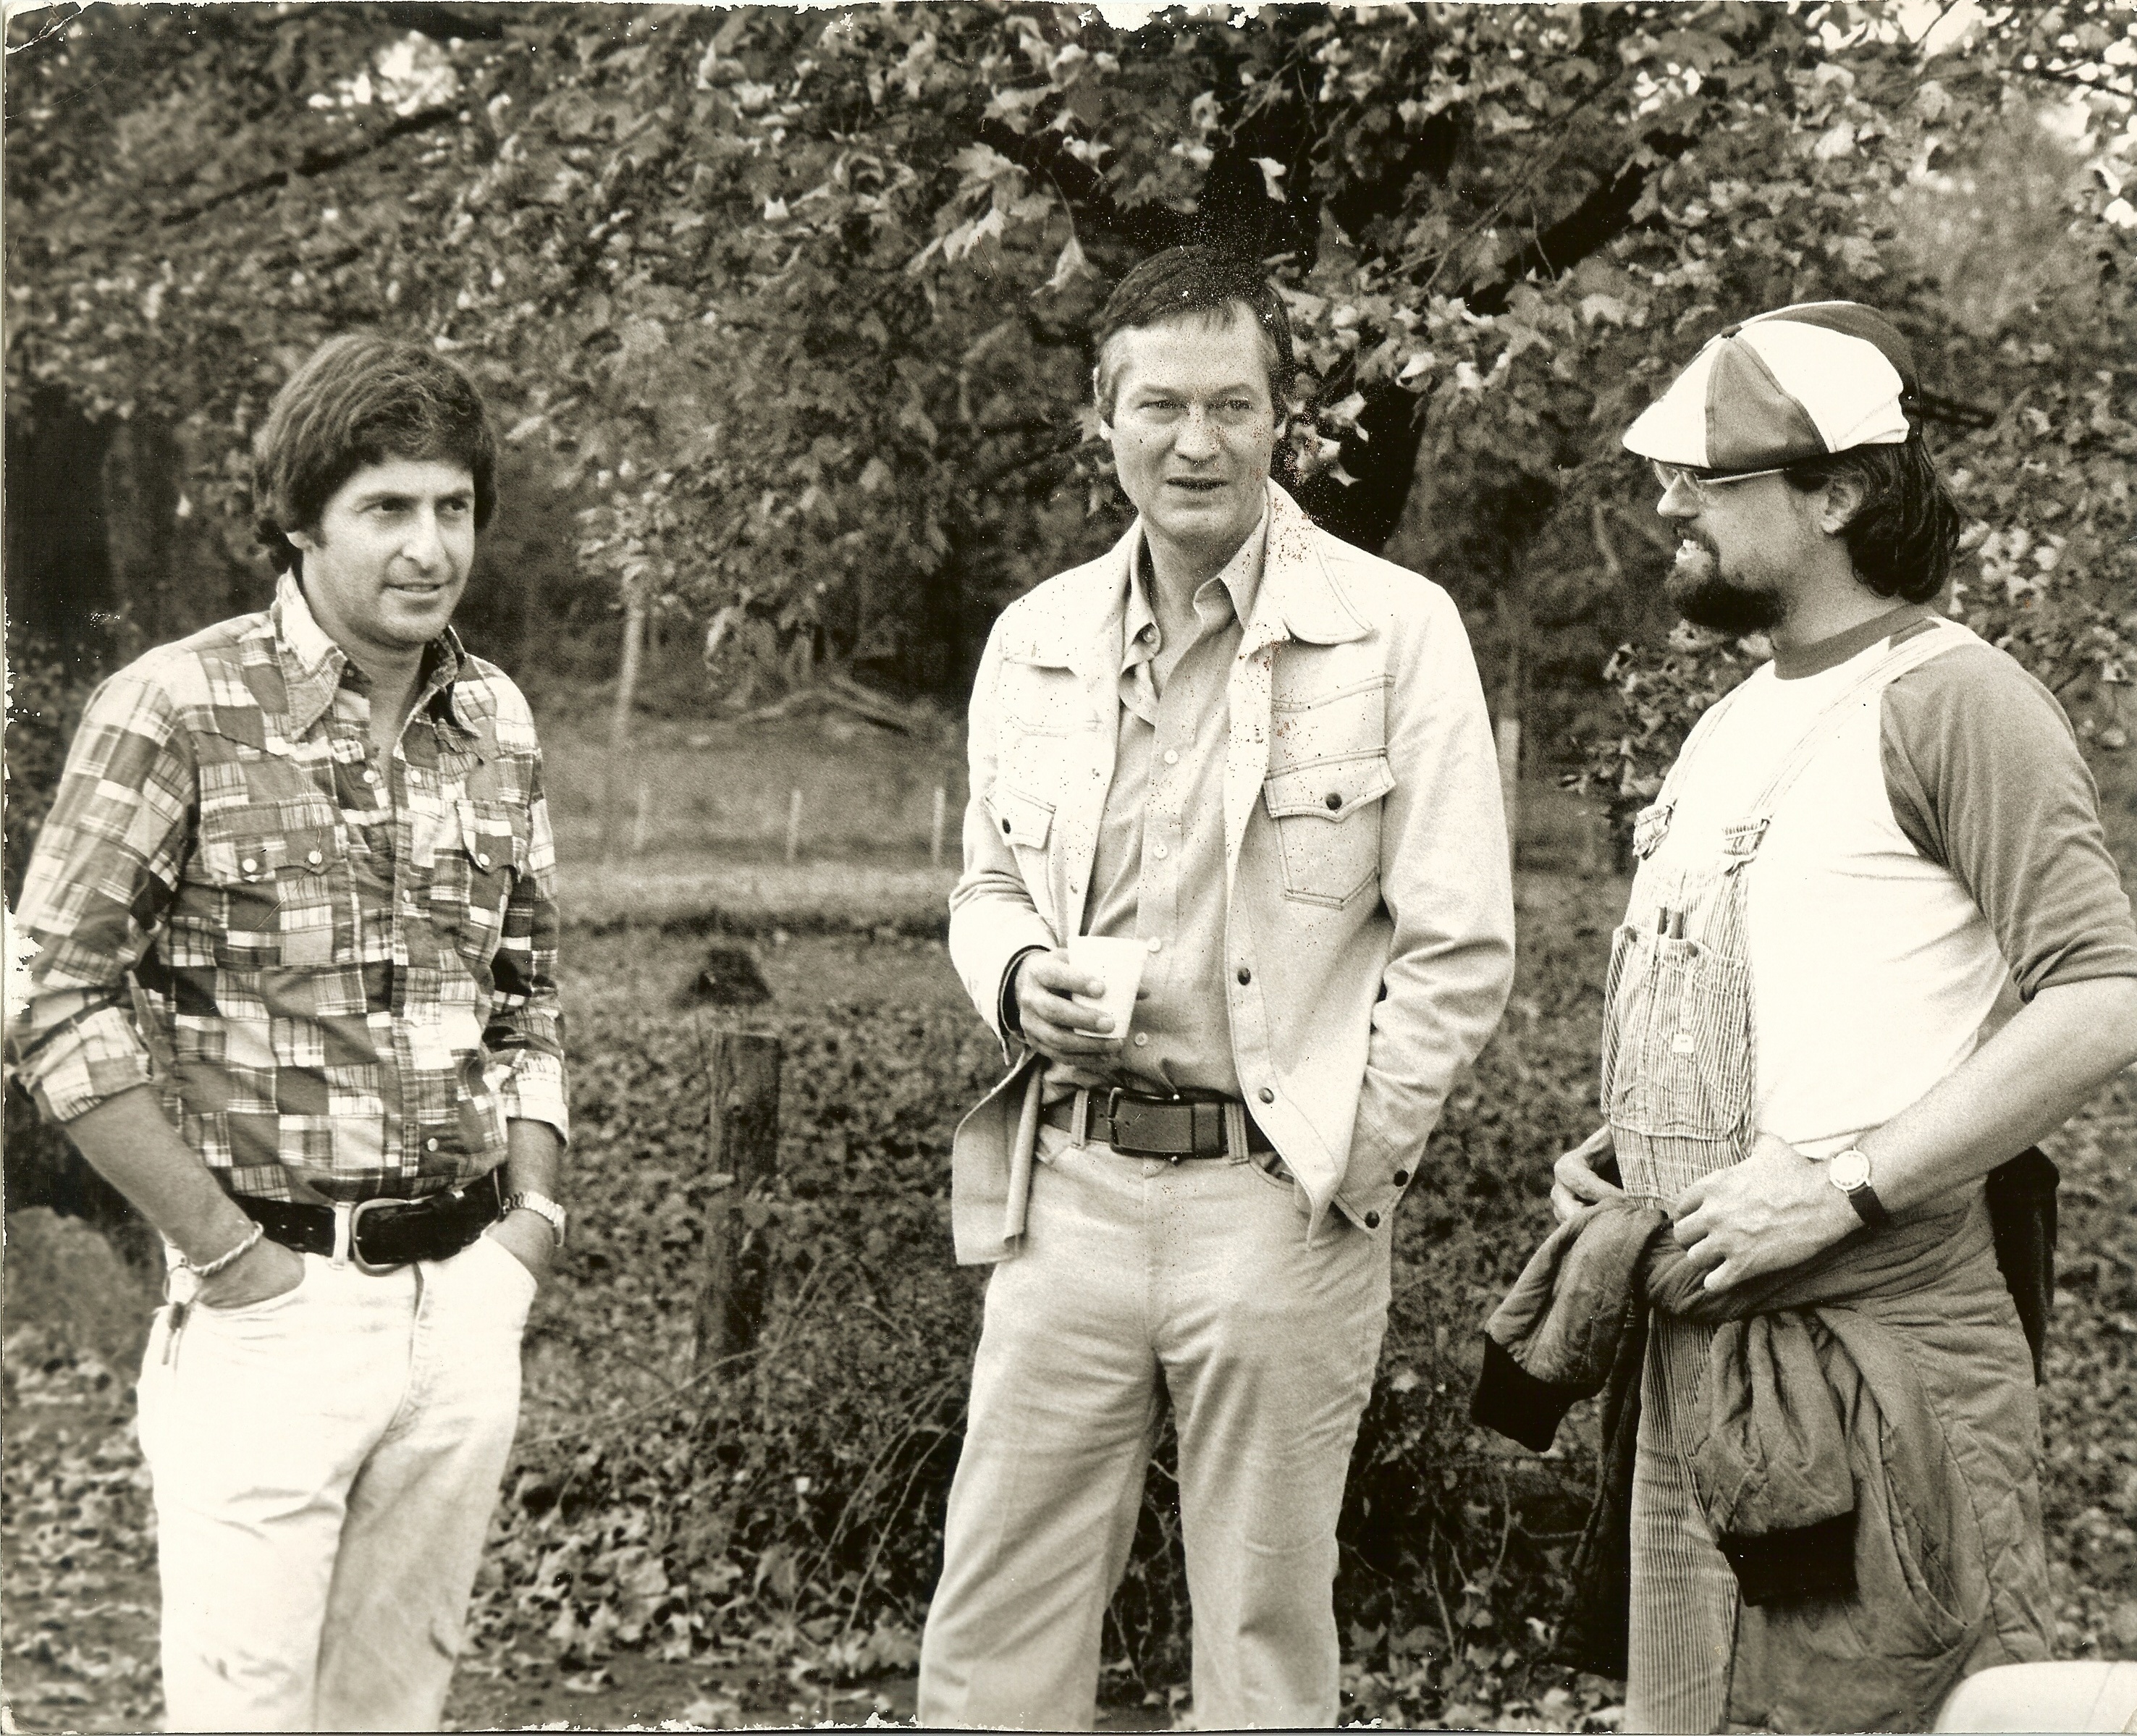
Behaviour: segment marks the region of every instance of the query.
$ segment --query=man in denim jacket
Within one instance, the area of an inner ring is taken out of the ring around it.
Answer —
[[[1293,364],[1283,303],[1255,265],[1197,246],[1146,260],[1116,291],[1097,329],[1098,413],[1137,522],[1106,557],[1046,582],[1004,612],[986,646],[971,705],[964,874],[952,901],[952,960],[1015,1066],[957,1131],[952,1224],[960,1261],[995,1263],[922,1668],[922,1723],[1084,1729],[1093,1721],[1102,1617],[1131,1542],[1161,1388],[1173,1408],[1194,1624],[1195,1715],[1205,1728],[1331,1724],[1337,1711],[1339,1657],[1331,1597],[1342,1485],[1387,1315],[1392,1213],[1417,1169],[1456,1069],[1476,1054],[1503,1010],[1512,964],[1508,851],[1489,722],[1460,617],[1440,588],[1319,532],[1268,475]],[[1084,935],[1138,946],[1141,989],[1124,1028],[1076,1001],[1104,986],[1065,954]]]
[[[148,653],[92,696],[29,869],[16,926],[33,951],[12,1046],[18,1073],[45,1111],[165,1238],[169,1286],[145,1353],[139,1413],[157,1505],[168,1726],[183,1729],[436,1729],[470,1588],[518,1415],[520,1334],[538,1280],[564,1230],[556,1179],[567,1126],[557,985],[553,858],[533,719],[509,678],[465,651],[448,626],[493,503],[494,436],[473,384],[428,348],[353,335],[327,343],[283,387],[260,437],[254,490],[262,535],[283,574],[272,607]]]

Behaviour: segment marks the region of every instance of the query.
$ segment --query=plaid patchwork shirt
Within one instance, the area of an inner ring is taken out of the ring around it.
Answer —
[[[447,634],[427,650],[418,700],[395,753],[382,761],[370,743],[368,682],[316,622],[295,578],[283,579],[272,607],[152,652],[104,683],[91,698],[30,865],[14,928],[28,962],[10,1044],[17,1073],[49,1118],[65,1123],[131,1087],[152,1083],[183,1140],[239,1194],[317,1203],[420,1196],[484,1175],[504,1159],[509,1121],[534,1118],[568,1131],[556,968],[558,929],[553,849],[533,717],[516,686]]]

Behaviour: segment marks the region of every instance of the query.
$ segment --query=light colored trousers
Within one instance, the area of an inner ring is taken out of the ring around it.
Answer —
[[[153,1479],[163,1605],[162,1656],[168,1729],[203,1731],[436,1729],[479,1556],[517,1422],[520,1340],[536,1281],[504,1246],[484,1236],[454,1257],[373,1276],[313,1254],[295,1290],[249,1307],[190,1310],[173,1346],[168,1307],[159,1312],[145,1353],[139,1394],[140,1440]]]
[[[918,1714],[922,1724],[1088,1730],[1093,1722],[1103,1617],[1132,1544],[1163,1382],[1176,1413],[1181,1515],[1193,1617],[1194,1710],[1201,1729],[1330,1725],[1338,1712],[1339,1649],[1331,1602],[1338,1517],[1351,1452],[1378,1357],[1390,1296],[1390,1244],[1331,1214],[1314,1247],[1306,1246],[1303,1200],[1290,1179],[1248,1161],[1134,1158],[1043,1128],[1023,1248],[990,1274],[965,1441],[947,1510],[944,1567],[923,1636]]]

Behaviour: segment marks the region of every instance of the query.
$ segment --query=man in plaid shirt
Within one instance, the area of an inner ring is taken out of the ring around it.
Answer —
[[[139,1417],[158,1502],[164,1680],[173,1729],[436,1729],[518,1413],[520,1335],[538,1282],[564,1233],[557,1179],[567,1124],[557,985],[553,854],[532,716],[510,679],[465,650],[448,625],[494,503],[494,440],[479,395],[459,369],[421,347],[353,335],[325,344],[282,389],[259,439],[254,484],[261,532],[282,573],[273,606],[149,653],[93,696],[29,868],[16,929],[35,946],[12,1056],[41,1108],[163,1235],[169,1285],[145,1352]]]

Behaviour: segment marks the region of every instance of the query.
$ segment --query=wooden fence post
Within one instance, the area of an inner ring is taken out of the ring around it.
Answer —
[[[727,1028],[713,1033],[708,1060],[709,1098],[708,1169],[718,1188],[708,1207],[704,1246],[705,1276],[697,1303],[693,1360],[698,1364],[752,1352],[762,1325],[770,1276],[769,1238],[765,1225],[751,1228],[746,1208],[776,1174],[781,1046],[777,1036]]]

